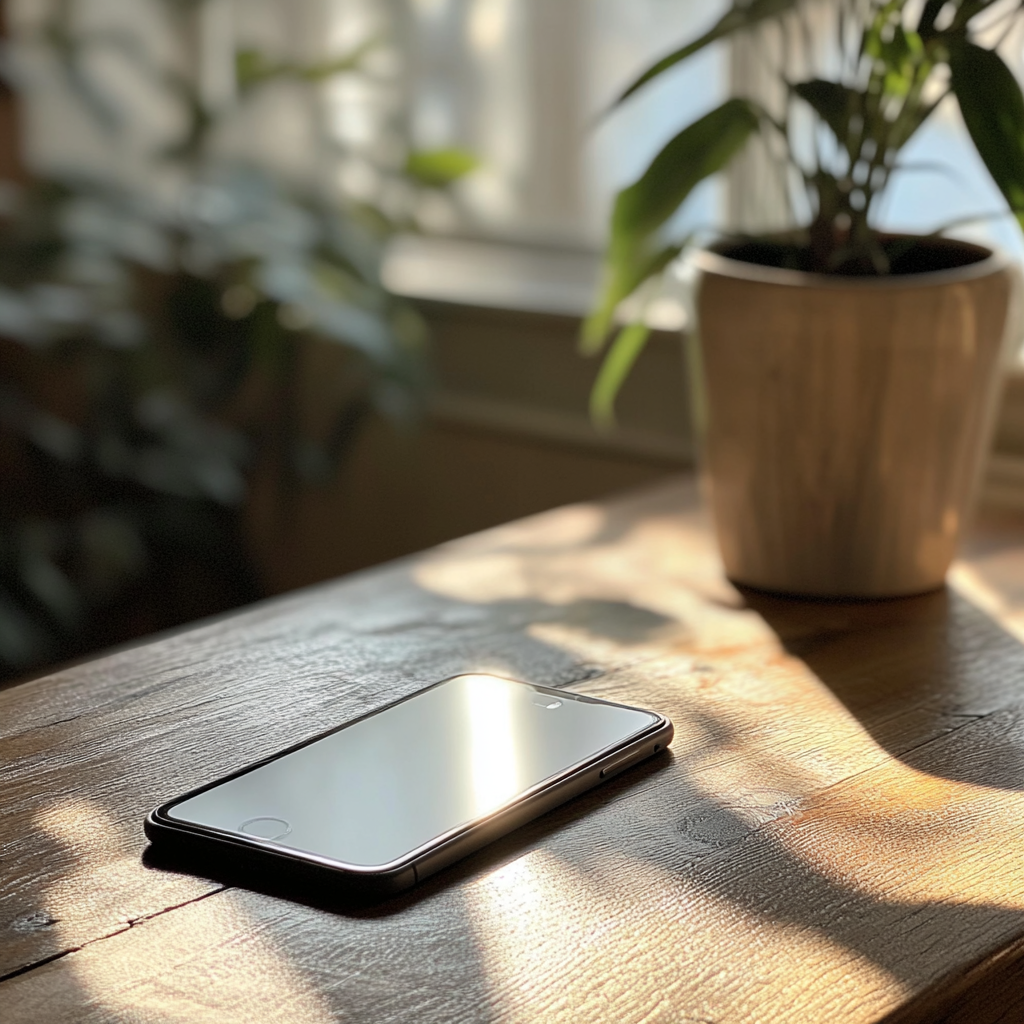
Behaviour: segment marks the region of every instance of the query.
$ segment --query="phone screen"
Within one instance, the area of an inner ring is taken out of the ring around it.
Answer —
[[[361,867],[384,866],[430,843],[434,839],[503,807],[531,788],[650,728],[659,718],[654,714],[486,675],[465,675],[440,683],[404,701],[167,808],[172,819],[245,835],[262,841]]]

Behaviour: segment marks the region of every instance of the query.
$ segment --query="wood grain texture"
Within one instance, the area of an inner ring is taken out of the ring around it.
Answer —
[[[969,509],[990,435],[1000,366],[1018,332],[1006,326],[1018,318],[1010,308],[1019,275],[1015,267],[999,256],[953,270],[879,279],[828,277],[742,263],[713,253],[702,253],[698,308],[708,411],[705,451],[717,530],[729,578],[759,587],[792,594],[873,597],[920,593],[942,584]]]
[[[569,507],[476,536],[0,693],[0,1021],[14,1022],[357,1021],[829,1022],[1015,1020],[1024,936],[1024,646],[1024,519],[983,523],[946,591],[888,602],[807,602],[738,591],[726,582],[692,483],[681,483],[612,503]],[[145,852],[141,817],[160,800],[456,671],[486,668],[664,710],[677,724],[673,750],[544,817],[389,904],[358,910],[309,893],[299,902],[171,870]]]

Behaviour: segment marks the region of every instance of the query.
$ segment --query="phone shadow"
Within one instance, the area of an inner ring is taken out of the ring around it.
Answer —
[[[393,894],[371,885],[355,886],[331,870],[296,861],[286,865],[235,851],[203,846],[167,848],[152,843],[143,850],[142,863],[148,868],[199,876],[229,888],[241,888],[315,909],[350,917],[370,919],[393,916],[476,877],[514,860],[555,833],[584,818],[670,766],[674,759],[670,750],[663,751],[492,842],[407,889]]]

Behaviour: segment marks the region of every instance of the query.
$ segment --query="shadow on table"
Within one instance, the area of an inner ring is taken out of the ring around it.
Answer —
[[[707,908],[724,907],[721,926],[759,918],[773,926],[794,926],[807,944],[817,935],[822,941],[823,968],[829,961],[825,950],[838,946],[879,967],[912,990],[922,985],[922,964],[928,963],[939,976],[958,962],[956,948],[998,945],[1024,927],[1024,911],[995,905],[877,898],[826,874],[794,852],[778,830],[755,827],[705,792],[678,758],[668,751],[506,836],[402,894],[381,902],[341,894],[323,882],[274,874],[167,858],[151,847],[144,858],[149,867],[191,870],[229,886],[238,886],[364,923],[345,940],[366,937],[343,955],[358,955],[363,970],[389,969],[397,983],[407,971],[420,982],[415,952],[395,958],[378,927],[400,927],[408,912],[415,922],[409,942],[426,928],[439,940],[461,946],[466,938],[467,914],[476,913],[471,957],[460,964],[462,981],[489,976],[488,948],[508,940],[508,933],[479,932],[481,901],[502,898],[491,889],[468,886],[540,848],[546,856],[528,882],[544,897],[520,926],[530,948],[588,951],[574,966],[576,981],[585,987],[598,985],[604,972],[631,961],[636,969],[665,974],[673,961],[673,928],[679,940],[714,923],[694,896],[701,891],[711,897]],[[915,1003],[892,1018],[892,1023],[943,1019],[955,1007],[1016,1008],[1017,988],[978,986],[979,976],[958,976],[928,991],[926,1005]],[[580,879],[600,880],[604,899],[615,898],[618,913],[635,904],[638,914],[650,895],[651,869],[663,878],[653,891],[664,915],[647,946],[638,947],[632,929],[591,934],[587,922],[604,912],[600,906],[587,910],[576,901],[596,896]],[[728,974],[740,970],[752,954],[737,936],[721,945],[719,969]],[[617,850],[635,865],[609,891],[608,850]],[[1013,979],[1023,972],[1012,957],[997,969]],[[718,740],[725,746],[740,739],[718,721]],[[488,928],[501,930],[503,906],[496,902]],[[510,897],[513,908],[522,904],[523,892]],[[331,995],[346,1005],[344,987]],[[340,952],[323,948],[325,961]]]
[[[143,852],[143,863],[150,868],[183,872],[204,877],[229,887],[239,887],[333,913],[367,918],[391,916],[451,887],[457,880],[520,854],[542,836],[554,833],[591,814],[672,763],[672,754],[667,750],[523,826],[414,886],[394,895],[371,884],[353,885],[338,877],[337,873],[296,862],[287,864],[252,855],[247,857],[237,848],[218,848],[209,844],[170,847],[152,843]]]
[[[743,587],[741,592],[748,607],[757,612],[777,634],[787,652],[801,659],[892,756],[899,758],[933,738],[992,715],[1005,716],[1005,728],[987,730],[985,746],[972,748],[971,757],[934,763],[915,753],[915,767],[961,782],[1015,790],[1024,789],[1024,731],[1018,723],[1024,699],[1024,645],[986,613],[949,587],[916,597],[868,601],[831,601],[781,597]]]
[[[398,992],[405,976],[411,990],[425,982],[409,957],[388,958],[384,936],[412,916],[415,936],[430,934],[465,951],[459,977],[488,983],[488,944],[501,944],[504,906],[480,879],[540,848],[545,854],[534,882],[542,898],[525,927],[530,944],[559,943],[584,945],[595,940],[572,932],[575,910],[591,921],[572,901],[606,889],[612,851],[638,868],[620,881],[624,905],[643,900],[651,870],[660,876],[662,908],[684,935],[692,930],[672,896],[704,913],[704,900],[692,905],[694,894],[707,894],[709,908],[729,906],[721,921],[757,919],[820,938],[826,949],[837,946],[876,965],[913,991],[961,965],[957,950],[996,948],[1024,930],[1024,912],[1012,906],[942,900],[881,898],[824,871],[792,849],[784,829],[757,826],[711,792],[680,755],[664,754],[532,822],[403,894],[376,903],[371,895],[340,891],[321,877],[301,877],[221,859],[169,857],[152,847],[145,855],[147,866],[183,870],[340,916],[358,927],[360,963],[391,972]],[[884,602],[808,602],[743,591],[746,603],[772,627],[789,653],[801,658],[883,747],[902,759],[915,748],[914,766],[957,780],[1020,790],[1023,744],[994,732],[969,758],[930,765],[920,760],[920,745],[976,718],[1005,712],[1024,673],[1024,647],[994,621],[957,593],[945,590],[915,598]],[[508,620],[577,622],[596,634],[607,628],[618,642],[639,642],[673,623],[661,616],[620,602],[583,600],[556,606],[524,599],[491,604],[491,613]],[[641,970],[668,971],[672,942],[638,951],[628,929],[577,963],[581,986],[594,985],[600,965],[634,961]],[[534,638],[520,639],[508,670],[535,675],[539,666],[569,677],[572,658]],[[723,751],[743,746],[744,738],[725,718],[706,718],[696,731]],[[928,1007],[946,1010],[978,995],[955,977],[948,987],[930,991]],[[477,639],[471,626],[463,631],[462,657],[475,648]],[[494,900],[493,918],[480,917],[478,903]],[[915,1008],[894,1020],[928,1019]],[[904,721],[907,713],[922,719],[911,730]],[[884,836],[879,832],[878,857],[884,857]],[[339,947],[324,957],[351,955]],[[569,884],[558,886],[562,868]]]
[[[507,963],[530,980],[536,949],[549,948],[568,966],[561,980],[585,996],[604,991],[625,965],[645,975],[624,1019],[638,1019],[656,996],[698,991],[675,973],[686,960],[686,945],[703,943],[709,926],[719,926],[722,958],[715,969],[744,983],[752,972],[773,970],[775,935],[824,944],[823,967],[871,962],[911,989],[929,985],[964,958],[956,950],[994,948],[1024,931],[1024,911],[1015,907],[909,894],[901,901],[892,885],[884,898],[801,855],[799,809],[776,808],[776,817],[759,824],[728,803],[728,785],[701,777],[680,750],[638,766],[529,824],[395,898],[376,904],[325,885],[322,878],[297,879],[223,859],[220,864],[146,851],[147,867],[185,870],[335,914],[321,929],[310,916],[254,901],[240,905],[285,959],[323,981],[324,998],[338,1014],[372,1006],[361,1019],[466,1019],[467,989],[479,994],[478,1017],[496,1016],[502,999],[522,999],[528,988],[505,975],[489,976],[507,941],[519,941]],[[966,599],[948,590],[896,602],[797,602],[744,590],[744,599],[889,752],[939,775],[1013,790],[1021,787],[1023,742],[1004,744],[992,729],[984,755],[931,767],[920,758],[922,744],[979,718],[1008,714],[1024,676],[1024,647]],[[571,683],[599,670],[580,655],[542,640],[526,627],[541,622],[565,625],[627,645],[686,625],[628,601],[607,599],[597,593],[562,602],[530,599],[472,603],[429,594],[409,607],[407,619],[330,639],[385,676],[419,680],[420,673],[461,670],[482,658],[502,660],[510,673],[555,684]],[[209,717],[205,741],[253,743],[248,727],[266,715],[267,700],[244,703],[225,687],[230,714]],[[514,872],[510,890],[482,881],[535,852],[537,901],[523,909],[521,880]],[[729,718],[703,715],[694,731],[727,756],[745,737]],[[887,856],[885,828],[858,818],[866,853],[883,863]],[[70,847],[55,849],[44,860],[75,857]],[[167,753],[179,763],[194,756],[192,748]],[[282,709],[300,703],[282,687]],[[121,794],[109,787],[110,806],[120,808]],[[319,706],[307,694],[303,714]],[[852,951],[846,962],[830,946]],[[184,682],[178,696],[190,713]],[[210,979],[195,971],[197,988]],[[169,745],[181,734],[165,730]]]

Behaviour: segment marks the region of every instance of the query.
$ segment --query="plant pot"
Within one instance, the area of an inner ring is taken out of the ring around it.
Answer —
[[[1014,332],[1018,271],[1008,259],[967,243],[934,240],[935,263],[947,269],[877,278],[824,276],[730,259],[728,246],[694,255],[699,274],[697,310],[705,392],[704,461],[716,529],[727,573],[737,583],[801,596],[888,597],[922,592],[942,586],[969,509],[991,433],[1001,368]]]

